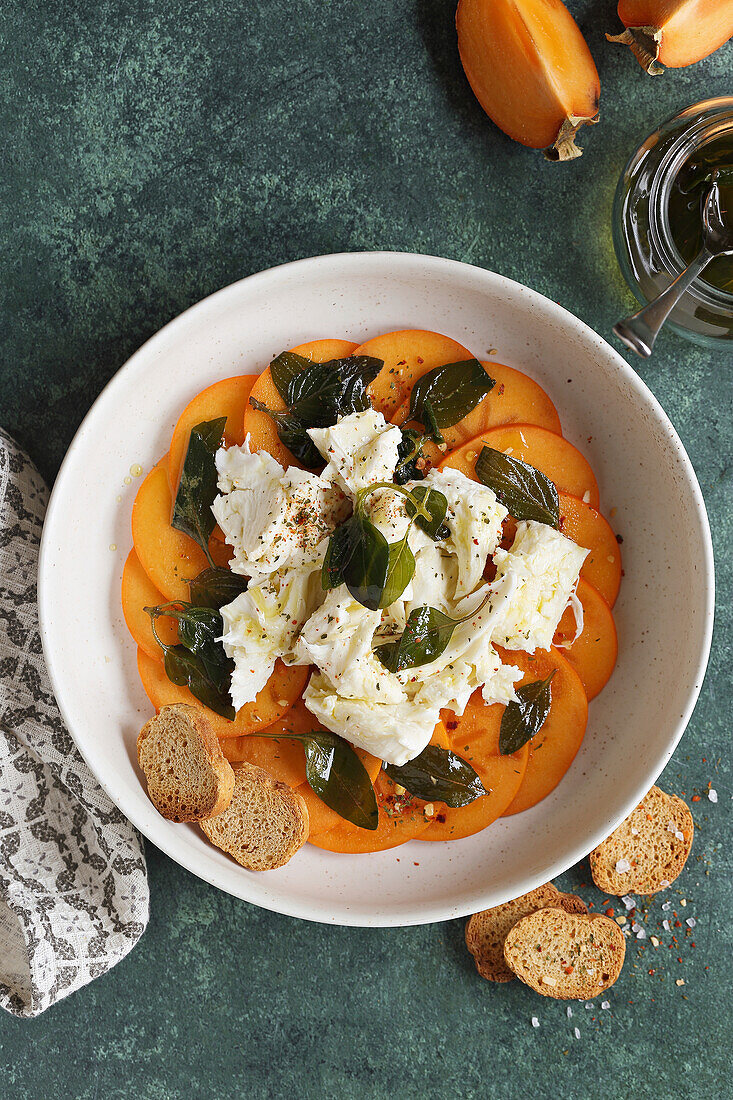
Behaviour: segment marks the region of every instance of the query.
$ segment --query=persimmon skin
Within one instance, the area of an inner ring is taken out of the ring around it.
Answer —
[[[156,606],[166,603],[165,597],[154,586],[145,572],[133,547],[128,556],[123,571],[121,590],[121,598],[123,614],[127,627],[134,641],[148,656],[157,661],[162,660],[162,651],[153,634],[151,618],[144,609],[148,606]],[[178,641],[178,625],[174,619],[163,616],[157,620],[156,630],[162,642],[168,645],[175,645]]]
[[[680,68],[696,63],[715,52],[733,36],[733,0],[618,0],[618,15],[627,30],[624,34],[615,36],[607,35],[608,40],[630,46],[639,63],[651,75],[660,75],[661,67]]]
[[[575,21],[561,0],[459,0],[456,18],[459,53],[468,81],[481,106],[495,124],[514,140],[526,146],[547,149],[550,159],[571,159],[582,154],[571,140],[580,124],[597,122],[600,85],[597,69],[586,43]]]

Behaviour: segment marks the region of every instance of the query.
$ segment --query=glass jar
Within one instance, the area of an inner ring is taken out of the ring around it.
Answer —
[[[624,169],[615,194],[613,216],[613,236],[616,253],[624,277],[638,300],[644,304],[659,294],[678,276],[699,248],[700,200],[713,167],[728,168],[726,178],[733,178],[733,97],[720,97],[699,102],[664,122],[635,152]],[[733,347],[733,258],[718,258],[696,279],[670,315],[667,325],[685,338],[708,347]],[[727,207],[733,218],[733,202]]]

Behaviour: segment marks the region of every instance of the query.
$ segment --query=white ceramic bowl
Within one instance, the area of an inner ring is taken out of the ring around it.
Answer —
[[[703,680],[712,629],[713,569],[710,533],[700,489],[680,440],[655,398],[623,359],[583,323],[546,298],[497,274],[449,260],[408,254],[367,253],[328,256],[291,263],[244,279],[195,305],[147,342],[112,379],[87,415],[62,465],[49,506],[41,549],[39,602],[45,654],[60,708],[82,754],[114,802],[152,842],[190,871],[223,890],[265,908],[322,922],[369,926],[408,925],[456,917],[511,899],[570,867],[616,827],[656,780],[685,729]],[[570,770],[553,793],[532,810],[497,822],[481,834],[452,843],[414,843],[381,854],[351,856],[330,854],[307,845],[284,869],[262,874],[249,873],[208,843],[197,829],[162,820],[148,800],[135,759],[135,735],[152,711],[137,678],[135,650],[122,619],[119,596],[122,566],[131,543],[129,510],[139,481],[126,482],[134,463],[148,469],[167,448],[177,416],[192,395],[220,377],[261,370],[280,350],[317,337],[333,336],[359,340],[404,326],[436,329],[457,339],[482,358],[495,348],[497,359],[524,370],[544,385],[559,410],[564,432],[589,457],[599,481],[602,508],[623,536],[625,576],[615,611],[619,637],[619,664],[603,694],[592,702],[586,738]]]

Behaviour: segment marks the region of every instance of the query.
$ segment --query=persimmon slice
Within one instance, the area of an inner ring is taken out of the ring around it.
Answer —
[[[582,578],[578,581],[577,594],[583,608],[583,631],[570,647],[562,651],[568,662],[575,669],[582,682],[589,701],[598,695],[608,681],[614,669],[618,650],[616,629],[613,616],[608,604],[596,589]],[[561,619],[553,641],[555,645],[572,639],[576,631],[575,617],[569,607]]]
[[[231,722],[201,704],[186,687],[175,685],[168,679],[162,661],[150,658],[143,649],[138,649],[138,668],[144,690],[156,710],[168,704],[181,703],[197,707],[205,712],[218,739],[241,736],[267,727],[283,716],[304,691],[310,670],[308,666],[287,666],[278,660],[273,673],[254,701],[241,708]]]
[[[560,420],[554,405],[542,387],[527,375],[520,371],[500,363],[485,361],[481,364],[495,383],[494,387],[469,415],[455,425],[441,430],[448,450],[452,451],[483,432],[508,423],[523,423],[534,424],[560,434]],[[431,466],[437,466],[445,459],[445,452],[436,445],[428,441],[423,446],[423,454]],[[415,423],[409,423],[409,398],[400,407],[391,419],[398,425],[416,427]]]
[[[549,651],[538,650],[532,655],[521,652],[504,650],[497,647],[503,662],[522,668],[524,672],[522,684],[543,679],[556,669],[552,682],[552,704],[549,714],[540,730],[531,741],[526,771],[518,792],[504,812],[505,817],[532,807],[547,796],[558,784],[570,766],[583,740],[587,723],[588,704],[581,680],[564,656],[554,648]]]
[[[203,550],[190,537],[170,525],[172,505],[166,456],[149,473],[139,488],[132,508],[132,529],[133,543],[140,563],[153,584],[168,601],[189,599],[189,582],[209,565]],[[210,550],[216,564],[225,565],[231,556],[231,548],[213,537],[210,542]]]
[[[445,335],[425,330],[401,330],[376,337],[357,347],[353,354],[370,356],[383,360],[384,366],[369,387],[372,404],[389,421],[400,406],[409,396],[414,383],[427,372],[438,366],[474,358],[473,354],[456,341]]]
[[[268,415],[252,407],[248,400],[244,415],[244,434],[250,436],[250,447],[252,451],[265,450],[285,467],[301,465],[280,440],[275,424]],[[338,339],[324,339],[307,342],[290,349],[295,353],[316,362],[326,362],[334,359],[347,357],[353,353],[357,345],[352,342]],[[257,379],[252,388],[250,396],[274,411],[285,411],[285,405],[272,379],[269,365]]]
[[[477,773],[488,794],[477,799],[465,807],[451,808],[442,803],[436,803],[432,823],[419,839],[427,841],[454,840],[472,835],[482,830],[503,814],[518,792],[526,771],[529,754],[528,744],[512,755],[499,755],[499,738],[501,719],[505,708],[497,704],[486,706],[479,691],[475,691],[461,717],[446,711],[441,714],[449,736],[451,750],[470,763]]]
[[[622,562],[619,544],[610,526],[601,513],[576,497],[563,493],[559,493],[560,531],[577,544],[591,550],[581,569],[581,576],[596,588],[611,607],[617,598],[622,574]]]
[[[172,496],[175,495],[187,449],[191,429],[198,424],[225,416],[224,446],[242,445],[244,438],[244,417],[251,390],[258,376],[254,375],[244,375],[220,380],[202,391],[191,400],[177,421],[173,434],[169,451],[169,483]]]
[[[513,456],[537,468],[554,482],[559,491],[575,496],[594,507],[598,508],[599,496],[597,482],[588,461],[574,446],[558,434],[530,424],[517,424],[497,427],[470,440],[448,455],[440,465],[440,469],[453,468],[476,480],[475,467],[476,460],[484,445]]]
[[[146,477],[139,488],[132,509],[132,531],[133,543],[140,563],[153,584],[164,596],[166,600],[187,600],[189,596],[188,582],[209,565],[202,549],[187,535],[170,526],[172,501],[168,477],[167,455]]]
[[[123,615],[129,631],[137,645],[152,659],[158,661],[162,660],[162,651],[153,634],[151,620],[144,608],[148,606],[156,606],[166,602],[165,598],[152,583],[142,567],[134,549],[129,554],[123,570],[121,596]],[[160,616],[156,625],[157,632],[163,644],[174,645],[178,642],[178,632],[176,620]]]

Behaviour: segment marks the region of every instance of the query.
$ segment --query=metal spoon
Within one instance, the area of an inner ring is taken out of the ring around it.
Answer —
[[[719,185],[714,179],[702,203],[702,248],[696,257],[662,293],[637,312],[614,325],[613,332],[631,349],[643,357],[649,357],[660,329],[679,300],[712,259],[720,255],[733,255],[733,224],[727,226],[720,205]]]

